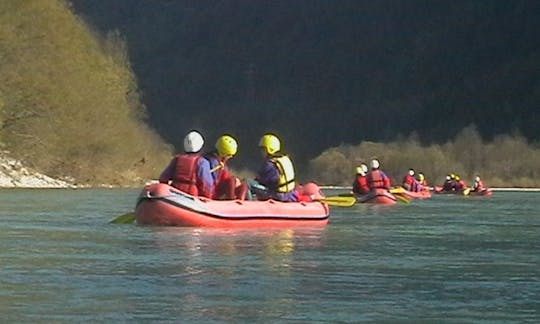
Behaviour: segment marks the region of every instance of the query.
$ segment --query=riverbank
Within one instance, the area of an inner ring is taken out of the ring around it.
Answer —
[[[0,188],[73,188],[77,186],[69,182],[53,178],[35,171],[22,165],[20,161],[7,157],[4,155],[0,155]]]

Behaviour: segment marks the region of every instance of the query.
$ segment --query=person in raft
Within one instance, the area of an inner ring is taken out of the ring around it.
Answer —
[[[370,190],[372,190],[380,188],[389,190],[391,187],[391,181],[389,177],[380,169],[380,162],[376,159],[371,160],[371,171],[367,175],[367,180]]]
[[[417,181],[415,177],[414,178],[415,173],[414,169],[411,168],[403,179],[402,183],[402,187],[409,191],[413,192],[417,192],[421,190],[419,182]]]
[[[296,190],[298,193],[298,201],[303,202],[319,201],[325,198],[325,196],[318,185],[313,182],[309,182],[302,185],[298,184],[296,188]]]
[[[421,185],[424,190],[429,190],[429,185],[427,180],[422,172],[419,172],[418,174],[418,178],[417,180],[420,185]]]
[[[279,138],[273,134],[264,134],[259,141],[259,147],[264,158],[264,162],[258,170],[256,178],[250,182],[250,191],[255,194],[258,200],[266,200],[271,199],[286,202],[295,202],[299,200],[298,193],[295,189],[295,173],[293,164],[289,156],[281,152],[281,144]]]
[[[355,180],[352,185],[352,190],[354,194],[361,195],[368,193],[370,190],[370,188],[367,181],[367,172],[369,171],[367,166],[365,163],[361,163],[361,165],[357,167],[356,166],[355,172],[356,170]]]
[[[455,189],[455,184],[454,177],[456,177],[452,174],[448,174],[446,177],[441,189],[441,191],[446,191],[444,192],[450,191],[454,191]]]
[[[231,135],[224,135],[219,137],[215,145],[215,150],[205,155],[204,158],[211,172],[213,183],[213,190],[211,198],[217,200],[233,200],[235,199],[244,200],[248,189],[247,184],[241,181],[233,175],[227,166],[227,162],[236,155],[238,147],[237,141]]]
[[[186,135],[183,141],[184,153],[178,154],[172,158],[168,165],[162,172],[159,178],[159,182],[168,184],[182,191],[194,196],[202,196],[210,198],[212,197],[214,183],[209,166],[206,160],[202,158],[200,152],[204,144],[204,140],[201,134],[194,130]]]
[[[477,174],[474,180],[473,186],[471,191],[474,192],[481,192],[487,189],[484,184],[482,180],[480,178]]]
[[[466,189],[467,189],[467,185],[464,180],[461,179],[459,175],[455,175],[454,182],[454,187],[456,191],[460,192]]]

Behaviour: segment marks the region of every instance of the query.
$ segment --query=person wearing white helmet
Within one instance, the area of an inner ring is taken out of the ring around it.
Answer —
[[[198,131],[192,130],[185,137],[183,141],[184,153],[176,155],[162,172],[159,178],[159,182],[170,184],[177,189],[192,195],[210,197],[212,193],[213,181],[209,167],[201,157],[201,150],[204,144],[204,140],[202,136]]]
[[[414,169],[410,168],[408,172],[404,178],[403,177],[402,186],[403,188],[409,191],[415,192],[419,191],[420,187],[419,183],[414,176],[416,174],[415,173]]]
[[[355,168],[355,181],[353,182],[352,189],[353,193],[357,194],[358,195],[362,195],[368,193],[370,189],[367,180],[367,172],[369,171],[367,166],[365,163],[361,163],[361,165]]]
[[[380,188],[389,190],[391,187],[391,180],[380,168],[380,162],[376,159],[371,160],[371,171],[367,174],[367,178],[368,184],[371,190]]]
[[[472,189],[473,192],[480,192],[486,190],[486,188],[483,182],[480,178],[479,175],[475,175],[477,176],[475,177]]]

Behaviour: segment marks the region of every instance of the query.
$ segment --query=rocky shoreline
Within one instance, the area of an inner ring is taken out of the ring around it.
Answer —
[[[24,167],[20,161],[7,157],[4,155],[0,155],[0,188],[74,188],[78,186],[66,181],[55,179],[25,167]]]

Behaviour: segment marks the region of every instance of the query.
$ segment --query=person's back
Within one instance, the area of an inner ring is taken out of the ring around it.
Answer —
[[[417,187],[418,185],[417,181],[414,176],[415,173],[413,169],[409,169],[409,170],[406,176],[404,177],[402,185],[406,190],[411,191],[417,191]]]
[[[368,183],[366,173],[367,175],[368,170],[367,165],[363,164],[360,165],[362,166],[357,167],[356,170],[355,181],[353,182],[352,189],[353,193],[357,194],[358,195],[362,195],[368,193],[370,189]]]
[[[418,182],[422,189],[423,190],[428,190],[429,186],[429,184],[427,180],[422,172],[419,172],[418,175]]]
[[[205,155],[204,158],[208,166],[211,171],[214,184],[214,189],[211,198],[217,200],[231,200],[235,199],[244,200],[247,192],[247,185],[238,180],[230,171],[227,166],[227,162],[236,154],[238,145],[235,139],[229,135],[224,135],[217,139],[215,147],[215,151]]]
[[[456,188],[455,187],[454,181],[450,175],[447,175],[444,182],[442,187],[442,191],[452,191]]]
[[[454,181],[454,187],[456,191],[463,191],[467,186],[465,182],[458,176],[456,174]]]
[[[260,140],[259,145],[265,158],[265,160],[259,169],[255,180],[258,184],[253,184],[252,188],[258,199],[263,200],[272,199],[287,202],[293,202],[298,201],[298,194],[295,189],[296,184],[294,167],[292,161],[289,156],[280,152],[281,144],[278,138],[272,134],[265,134]]]
[[[376,189],[390,189],[391,185],[390,179],[380,168],[380,164],[378,160],[375,159],[371,161],[371,171],[367,175],[367,181],[369,186],[371,190]]]
[[[478,192],[486,189],[486,188],[483,182],[478,175],[477,177],[476,175],[475,180],[473,186],[472,191]]]
[[[212,178],[211,180],[209,169],[204,167],[204,162],[201,158],[200,152],[204,143],[202,135],[196,131],[190,131],[184,139],[184,153],[178,154],[171,160],[169,164],[162,172],[159,178],[159,183],[166,183],[182,191],[195,196],[209,196],[212,190]]]

